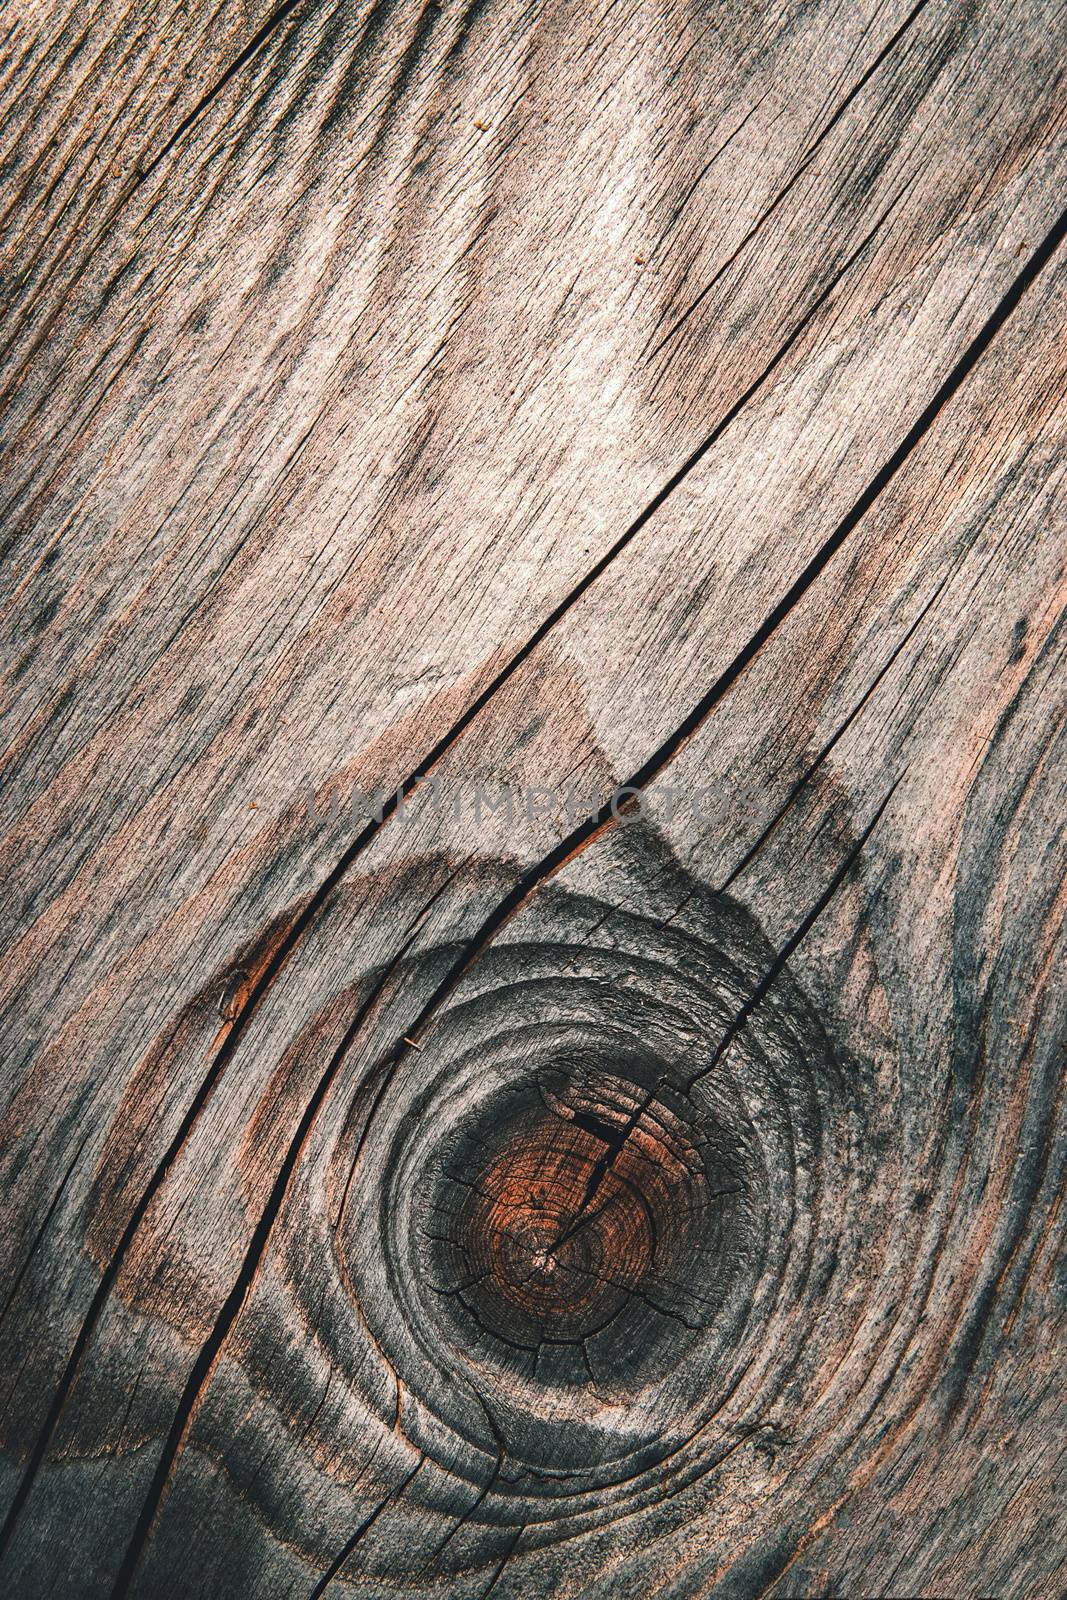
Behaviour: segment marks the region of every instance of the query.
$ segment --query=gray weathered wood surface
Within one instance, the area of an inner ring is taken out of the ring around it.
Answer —
[[[209,5],[29,0],[0,24],[0,391],[3,397],[3,971],[0,1589],[15,1596],[774,1596],[1056,1596],[1063,1586],[1062,1334],[1065,444],[1064,6],[1035,0],[817,0],[778,7],[676,0],[339,0]],[[531,1226],[532,1195],[593,1174],[527,1283],[466,1269]],[[581,1320],[616,1300],[606,1333]]]

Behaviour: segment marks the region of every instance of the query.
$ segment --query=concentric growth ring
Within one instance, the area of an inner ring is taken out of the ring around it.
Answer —
[[[791,1315],[786,1338],[775,1340],[776,1321],[833,1242],[819,1237],[820,1192],[833,1177],[837,1079],[821,1027],[787,975],[721,1051],[774,954],[743,910],[686,879],[686,913],[668,924],[551,888],[535,918],[482,955],[474,982],[451,997],[373,1108],[373,1128],[350,1116],[331,1156],[336,1190],[359,1138],[359,1166],[331,1241],[339,1273],[396,1381],[398,1425],[423,1458],[492,1501],[486,1524],[540,1529],[539,1538],[558,1537],[613,1497],[615,1510],[663,1491],[658,1469],[698,1473],[712,1451],[720,1413],[768,1405],[788,1376],[805,1328]],[[404,1496],[414,1507],[431,1492],[427,1473]]]

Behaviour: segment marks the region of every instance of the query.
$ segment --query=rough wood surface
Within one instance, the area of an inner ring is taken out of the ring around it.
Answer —
[[[1064,1579],[1062,1300],[1065,450],[1064,8],[1058,4],[815,0],[776,7],[684,0],[347,0],[158,5],[31,0],[0,28],[0,393],[3,397],[3,857],[0,1589],[15,1596],[571,1597],[1058,1596]]]

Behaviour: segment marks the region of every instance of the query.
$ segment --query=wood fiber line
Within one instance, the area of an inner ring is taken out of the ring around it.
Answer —
[[[138,172],[138,182],[143,182],[168,155],[232,79],[263,47],[275,31],[298,5],[301,0],[282,0],[281,4],[273,10],[255,34],[180,122],[158,152]]]
[[[733,252],[722,264],[712,278],[648,353],[649,362],[653,361],[714,289],[719,281],[735,263],[787,198],[816,158],[820,147],[845,115],[866,84],[891,54],[926,5],[929,0],[918,0],[915,6],[875,58],[840,102],[806,151],[792,175],[744,236]]]

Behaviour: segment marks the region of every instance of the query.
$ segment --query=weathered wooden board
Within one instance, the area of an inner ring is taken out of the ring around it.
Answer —
[[[1057,1232],[1063,1177],[1064,375],[1062,7],[1032,4],[732,5],[286,4],[276,7],[30,7],[3,34],[4,751],[3,1411],[1,1577],[14,1595],[1005,1595],[1057,1594],[1063,1570]]]

